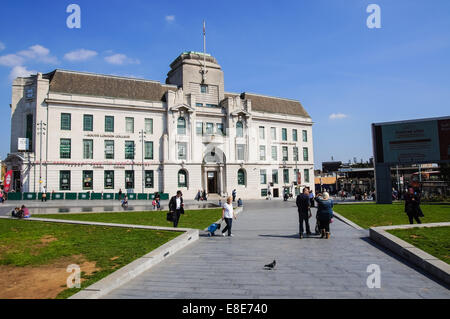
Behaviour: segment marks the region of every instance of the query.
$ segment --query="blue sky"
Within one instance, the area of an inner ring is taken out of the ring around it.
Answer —
[[[225,90],[233,92],[252,92],[300,100],[314,120],[314,152],[316,165],[331,159],[346,161],[355,158],[367,160],[372,154],[370,123],[378,122],[450,115],[450,1],[446,0],[359,0],[233,1],[155,1],[123,0],[69,1],[57,0],[27,1],[1,1],[0,8],[0,113],[3,120],[0,129],[0,158],[4,158],[10,150],[10,129],[11,77],[33,71],[49,72],[57,68],[138,77],[164,82],[171,62],[184,50],[202,51],[202,20],[207,21],[207,52],[215,56],[225,72]],[[81,29],[68,29],[66,8],[71,2],[81,6]],[[368,29],[366,7],[373,2],[381,7],[381,29]]]

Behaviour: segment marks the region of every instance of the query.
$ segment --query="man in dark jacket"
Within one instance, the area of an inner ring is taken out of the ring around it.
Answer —
[[[299,239],[303,238],[303,222],[305,222],[307,235],[311,235],[309,223],[309,215],[310,205],[309,192],[307,188],[305,187],[302,194],[298,195],[296,199],[296,204],[298,208],[299,222]]]
[[[412,223],[413,225],[413,219],[415,219],[418,224],[421,224],[419,217],[421,215],[420,202],[420,197],[416,194],[415,193],[413,187],[409,188],[409,192],[405,195],[405,211],[407,214],[411,225]]]
[[[177,195],[172,197],[169,202],[169,210],[172,214],[174,227],[177,227],[179,221],[180,215],[180,214],[184,214],[184,206],[183,202],[182,193],[181,191],[177,191]]]

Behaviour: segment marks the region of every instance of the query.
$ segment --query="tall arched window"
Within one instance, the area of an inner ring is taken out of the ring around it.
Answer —
[[[182,169],[178,171],[178,187],[187,187],[188,185],[188,176],[186,170]]]
[[[237,175],[238,185],[242,185],[245,186],[245,170],[243,169],[239,169]]]
[[[177,131],[178,135],[186,135],[186,121],[184,117],[179,117],[177,123]]]
[[[236,136],[239,137],[243,137],[243,123],[240,121],[239,120],[236,124]]]

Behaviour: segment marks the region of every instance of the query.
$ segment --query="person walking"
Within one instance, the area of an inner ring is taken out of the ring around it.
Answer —
[[[326,238],[327,240],[330,236],[330,227],[329,229],[330,222],[333,216],[333,202],[330,198],[329,193],[325,192],[322,194],[318,194],[315,200],[318,204],[317,213],[317,218],[319,222],[319,230],[321,233],[321,238]]]
[[[179,222],[180,216],[182,214],[184,214],[184,205],[182,196],[182,192],[178,189],[176,196],[174,196],[170,199],[169,204],[169,210],[172,214],[173,218],[173,224],[175,228],[177,227]]]
[[[419,216],[424,214],[421,214],[420,203],[420,197],[415,193],[413,188],[411,186],[408,193],[405,196],[405,211],[409,219],[410,224],[414,224],[413,223],[414,218],[418,224],[422,224],[421,223]]]
[[[310,227],[309,222],[310,203],[309,192],[307,188],[306,187],[303,189],[303,193],[298,195],[296,199],[296,204],[298,208],[299,224],[299,238],[302,239],[303,237],[303,222],[305,223],[307,235],[311,235]]]
[[[207,195],[206,190],[203,190],[202,197],[204,201],[207,201]]]
[[[123,190],[119,189],[118,198],[120,201],[122,198],[122,191]]]
[[[236,189],[233,189],[232,194],[232,201],[235,202],[236,200],[236,196],[237,192],[236,194]]]
[[[226,226],[222,231],[222,236],[225,236],[225,232],[228,232],[228,237],[233,237],[233,235],[231,231],[232,227],[232,223],[233,217],[236,221],[236,215],[235,215],[232,203],[232,198],[233,197],[229,196],[226,203],[224,203],[222,211],[222,220],[225,220]]]

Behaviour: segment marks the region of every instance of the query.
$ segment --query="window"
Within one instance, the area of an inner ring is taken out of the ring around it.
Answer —
[[[200,84],[200,89],[201,93],[207,94],[208,92],[208,85],[206,85],[202,84],[201,86]]]
[[[84,141],[83,139],[83,159],[93,159],[93,140],[88,139],[90,140],[85,139]]]
[[[114,159],[114,141],[112,140],[105,140],[105,159]]]
[[[293,147],[293,159],[294,161],[298,161],[299,160],[298,147]]]
[[[245,186],[245,171],[243,169],[239,169],[237,175],[238,185],[242,185]]]
[[[264,185],[267,184],[267,179],[266,170],[260,170],[260,184]]]
[[[86,131],[93,131],[93,115],[85,115],[87,114],[83,115],[83,130]]]
[[[215,108],[217,108],[219,106],[215,104],[206,104],[206,107]]]
[[[114,132],[114,117],[112,116],[105,116],[105,132]]]
[[[283,169],[283,182],[286,184],[290,183],[289,182],[289,169]]]
[[[181,143],[178,143],[178,159],[185,160],[187,159],[187,143],[183,142],[179,142]]]
[[[265,138],[265,128],[262,126],[260,126],[259,129],[259,138],[262,140],[266,139]]]
[[[184,117],[179,117],[177,123],[177,134],[180,135],[186,135],[186,121]]]
[[[302,130],[302,132],[303,142],[307,142],[308,140],[307,135],[307,131],[306,130]]]
[[[243,137],[243,123],[240,121],[239,120],[236,124],[236,136],[239,137]]]
[[[287,146],[283,146],[282,149],[282,155],[283,161],[288,161],[288,148]]]
[[[153,119],[149,118],[145,118],[145,124],[144,122],[145,128],[145,133],[148,134],[153,134]]]
[[[310,181],[309,171],[308,169],[304,169],[304,181],[305,183],[309,183]]]
[[[243,161],[245,156],[245,145],[243,144],[238,144],[237,147],[237,160],[239,160]]]
[[[135,157],[135,146],[134,141],[125,141],[125,159],[134,159]]]
[[[199,107],[203,107],[203,103],[196,103],[196,106]]]
[[[71,130],[71,114],[67,113],[62,113],[61,116],[61,130]]]
[[[125,118],[126,124],[126,132],[129,133],[134,133],[134,118],[128,117]]]
[[[91,170],[87,170],[89,171],[83,171],[83,189],[86,190],[92,190],[93,188],[93,171]]]
[[[294,174],[294,181],[297,182],[298,182],[298,177],[299,169],[295,169],[293,170]]]
[[[146,170],[145,173],[145,188],[153,188],[154,186],[154,171],[152,170]]]
[[[266,187],[265,189],[261,189],[261,197],[267,197],[268,193],[268,189]]]
[[[71,157],[71,139],[60,139],[60,158],[63,159],[70,159]]]
[[[272,171],[272,183],[274,184],[278,184],[278,171],[279,170],[275,169],[273,170]]]
[[[220,135],[225,135],[224,128],[223,124],[221,123],[217,123],[217,128],[216,133]]]
[[[214,124],[212,123],[206,123],[206,134],[208,135],[212,135],[214,132]]]
[[[69,171],[60,171],[60,190],[70,190],[71,184],[71,172]]]
[[[276,129],[275,127],[271,127],[271,138],[272,140],[276,140],[277,138],[276,133]]]
[[[105,170],[104,173],[104,188],[107,189],[114,189],[114,171],[112,170]]]
[[[196,122],[196,134],[199,135],[203,135],[203,122]]]
[[[308,149],[309,148],[305,147],[303,149],[303,159],[304,161],[308,161]]]
[[[282,139],[283,141],[287,141],[287,130],[286,128],[282,128]]]
[[[266,150],[265,146],[261,146],[259,147],[260,153],[260,160],[265,161],[266,159]]]
[[[187,172],[184,170],[180,170],[178,173],[178,187],[187,187]]]
[[[133,189],[134,187],[134,171],[132,170],[126,170],[125,173],[125,188],[128,189]]]
[[[272,146],[271,148],[272,160],[277,161],[278,159],[277,150],[277,146]]]
[[[297,129],[293,129],[293,133],[292,131],[293,137],[293,141],[298,141],[298,136]]]
[[[147,159],[153,159],[153,142],[151,141],[146,141],[144,145],[144,158]]]

